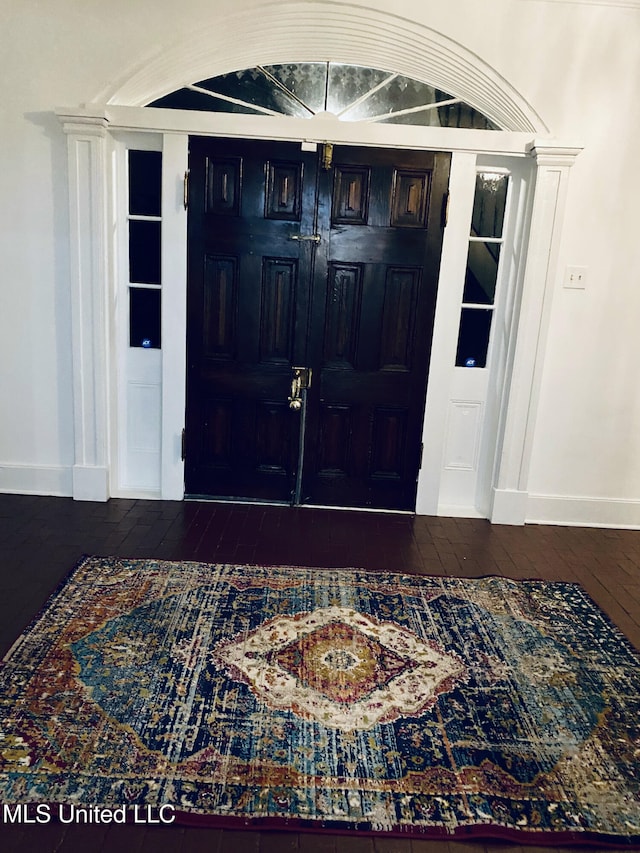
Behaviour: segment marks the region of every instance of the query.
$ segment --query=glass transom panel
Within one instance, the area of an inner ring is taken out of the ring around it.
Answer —
[[[281,115],[305,118],[328,112],[346,121],[382,122],[431,126],[500,130],[498,126],[470,105],[430,85],[399,74],[361,66],[325,62],[321,63],[287,63],[250,68],[195,82],[151,102],[149,107],[263,115]]]

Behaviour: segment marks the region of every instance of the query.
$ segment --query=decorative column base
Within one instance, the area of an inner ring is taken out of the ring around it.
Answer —
[[[524,526],[527,513],[528,499],[528,493],[523,491],[504,489],[494,489],[490,520],[493,524],[515,525]]]
[[[108,469],[104,467],[86,466],[73,466],[73,499],[81,501],[89,501],[104,502],[108,501],[110,496],[109,485],[109,473]]]

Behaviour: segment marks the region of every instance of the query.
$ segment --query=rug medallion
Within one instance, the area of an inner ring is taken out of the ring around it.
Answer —
[[[0,803],[57,803],[107,807],[172,806],[184,821],[451,837],[519,838],[539,843],[640,843],[640,663],[637,653],[578,585],[491,577],[472,580],[356,571],[179,563],[85,557],[10,652],[0,670]]]

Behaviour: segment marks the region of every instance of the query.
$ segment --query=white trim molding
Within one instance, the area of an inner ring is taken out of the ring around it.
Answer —
[[[237,13],[219,17],[214,26],[204,27],[172,45],[162,45],[154,55],[148,56],[135,68],[127,70],[119,81],[96,95],[94,102],[136,106],[143,106],[164,95],[187,84],[260,64],[295,62],[333,61],[373,67],[404,74],[434,86],[470,104],[506,130],[545,134],[548,129],[538,114],[506,80],[476,55],[448,37],[414,21],[386,12],[342,2],[320,2],[316,0],[284,0],[280,2],[261,3]]]
[[[96,104],[79,110],[81,116],[104,118],[111,130],[151,132],[266,140],[322,142],[330,140],[335,144],[371,145],[401,149],[415,149],[526,156],[533,137],[532,132],[518,131],[494,131],[395,124],[360,121],[347,122],[329,114],[319,114],[310,119],[287,116],[270,116],[188,110],[152,108],[106,104]],[[71,120],[76,111],[71,107],[61,107],[56,111],[60,120]]]
[[[526,522],[530,523],[588,527],[623,529],[640,529],[640,501],[636,500],[563,496],[532,494],[528,497],[526,512]]]
[[[181,134],[165,134],[163,142],[162,214],[163,228],[161,267],[163,271],[162,299],[162,430],[161,471],[161,495],[164,500],[181,500],[184,496],[184,463],[182,459],[182,431],[185,425],[186,393],[186,337],[187,213],[184,203],[184,177],[188,168],[188,136]]]
[[[533,437],[536,423],[540,388],[561,233],[570,167],[582,149],[574,145],[566,146],[537,139],[531,144],[530,153],[537,165],[526,262],[520,303],[515,313],[508,372],[503,397],[503,414],[498,449],[491,519],[493,523],[524,524],[527,517],[527,496]]]
[[[494,489],[491,516],[492,523],[508,525],[524,525],[527,516],[528,498],[527,492],[515,489]]]
[[[73,488],[73,471],[71,467],[59,466],[46,466],[24,465],[8,463],[0,463],[0,493],[43,495],[62,497],[71,497]]]
[[[70,233],[70,261],[73,369],[74,433],[73,497],[80,500],[106,501],[109,497],[109,441],[108,296],[108,238],[106,232],[108,122],[103,117],[77,116],[63,124],[68,144]]]

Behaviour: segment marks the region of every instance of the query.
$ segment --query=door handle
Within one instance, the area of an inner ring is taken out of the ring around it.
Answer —
[[[290,408],[294,411],[301,411],[303,404],[303,392],[307,390],[311,384],[312,369],[303,367],[292,367],[293,375],[291,385],[291,393],[288,399]]]
[[[289,237],[290,240],[302,242],[312,242],[317,244],[321,242],[321,235],[317,234],[308,235],[292,234]]]
[[[292,492],[292,504],[301,504],[304,459],[306,439],[307,391],[311,385],[312,369],[295,365],[292,369],[291,393],[288,399],[291,410],[300,413],[298,444],[298,464],[295,479],[295,486]]]

